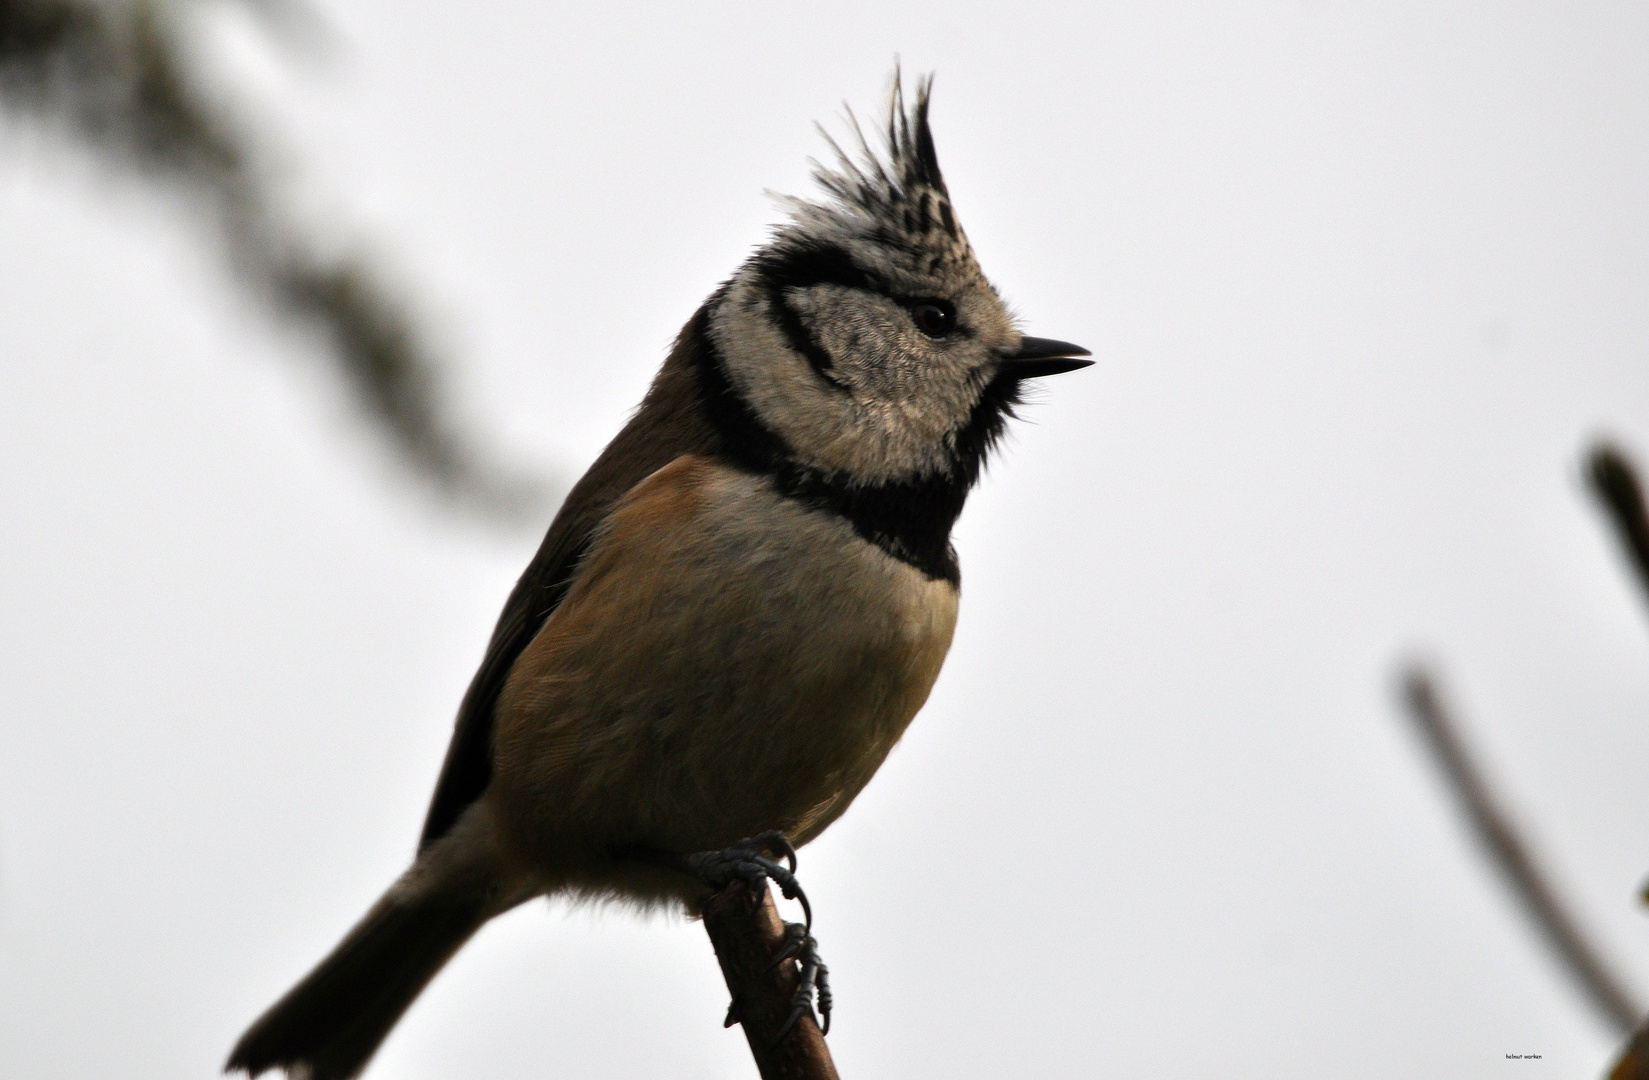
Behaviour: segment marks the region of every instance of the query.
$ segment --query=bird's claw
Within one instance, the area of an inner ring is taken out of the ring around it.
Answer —
[[[816,1014],[822,1035],[829,1031],[833,1000],[828,981],[828,969],[819,958],[817,942],[811,934],[812,908],[796,877],[797,857],[794,847],[784,833],[769,830],[724,849],[685,855],[685,870],[710,887],[718,889],[736,880],[744,882],[757,894],[771,881],[786,899],[798,900],[804,912],[804,923],[784,923],[784,939],[774,966],[793,960],[798,964],[798,982],[790,1013],[774,1041],[782,1041],[802,1016]],[[736,997],[729,1005],[724,1024],[729,1027],[741,1022],[741,1003]]]
[[[744,842],[778,854],[785,858],[790,872],[794,873],[797,868],[797,853],[792,843],[781,830],[768,830]]]
[[[811,906],[794,873],[797,864],[795,849],[786,836],[779,831],[769,831],[744,840],[726,849],[695,853],[686,857],[688,871],[714,889],[741,879],[755,892],[764,887],[769,880],[776,884],[785,898],[799,901],[803,909],[806,927],[810,930],[812,918]],[[788,866],[783,865],[768,856],[765,852],[772,852],[784,859]]]
[[[828,968],[819,957],[817,943],[804,924],[786,922],[784,941],[777,964],[796,959],[799,968],[797,989],[793,1001],[792,1010],[775,1039],[775,1043],[782,1040],[803,1015],[813,1015],[816,1001],[818,1022],[822,1036],[829,1033],[833,1000],[828,977]]]

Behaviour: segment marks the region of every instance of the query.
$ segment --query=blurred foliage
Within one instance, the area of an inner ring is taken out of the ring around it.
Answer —
[[[185,20],[198,13],[204,0],[141,0],[127,4],[91,0],[0,0],[0,107],[55,128],[88,148],[107,164],[134,167],[140,175],[183,189],[207,206],[238,276],[282,314],[322,331],[332,358],[365,415],[385,433],[412,468],[447,496],[513,518],[542,509],[546,485],[508,474],[485,461],[451,419],[442,387],[447,360],[432,351],[407,300],[397,296],[368,258],[325,256],[320,245],[280,211],[262,165],[266,140],[205,92],[199,59],[185,45]],[[250,0],[268,24],[292,31],[320,25],[292,0]]]

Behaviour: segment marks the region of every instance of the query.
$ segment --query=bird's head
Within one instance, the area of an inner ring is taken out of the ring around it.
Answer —
[[[712,304],[708,328],[734,389],[764,427],[781,440],[798,464],[857,484],[872,485],[943,477],[970,485],[1018,397],[1020,380],[1087,365],[1086,350],[1065,343],[1024,337],[982,270],[953,210],[938,163],[928,117],[930,80],[921,81],[909,111],[895,74],[882,154],[873,150],[854,122],[862,156],[857,162],[832,141],[837,161],[814,172],[827,197],[819,201],[788,199],[792,218],[731,279]]]

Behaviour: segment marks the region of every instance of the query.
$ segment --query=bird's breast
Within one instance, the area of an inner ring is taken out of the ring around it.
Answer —
[[[860,537],[842,517],[782,496],[769,478],[686,456],[652,475],[617,504],[581,565],[565,600],[517,661],[499,701],[495,746],[498,793],[544,844],[577,834],[687,851],[722,845],[764,829],[780,828],[804,842],[836,817],[869,779],[929,694],[953,635],[959,598],[954,584],[927,576]]]

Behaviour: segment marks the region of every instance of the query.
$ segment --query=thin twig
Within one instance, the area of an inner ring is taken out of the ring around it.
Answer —
[[[1626,554],[1637,572],[1645,597],[1649,599],[1649,514],[1646,509],[1642,486],[1632,462],[1620,448],[1608,442],[1601,442],[1592,449],[1588,459],[1587,474],[1591,488],[1609,514]],[[1649,1019],[1645,1019],[1635,1031],[1610,1074],[1610,1080],[1649,1080]]]
[[[1404,698],[1410,714],[1441,767],[1483,847],[1552,950],[1596,1012],[1623,1035],[1628,1034],[1645,1015],[1642,1007],[1603,961],[1595,947],[1586,938],[1535,861],[1468,754],[1428,672],[1417,667],[1408,670],[1403,681]]]
[[[1608,512],[1624,547],[1638,574],[1640,584],[1649,599],[1649,514],[1646,509],[1642,487],[1632,463],[1619,448],[1607,442],[1596,445],[1589,456],[1587,473],[1591,487]]]
[[[723,971],[732,1002],[727,1018],[742,1025],[762,1080],[839,1080],[825,1041],[811,1014],[804,1014],[781,1039],[779,1034],[791,1012],[798,979],[796,962],[778,959],[784,940],[783,926],[768,889],[763,888],[758,897],[741,881],[735,881],[707,900],[702,918]]]

